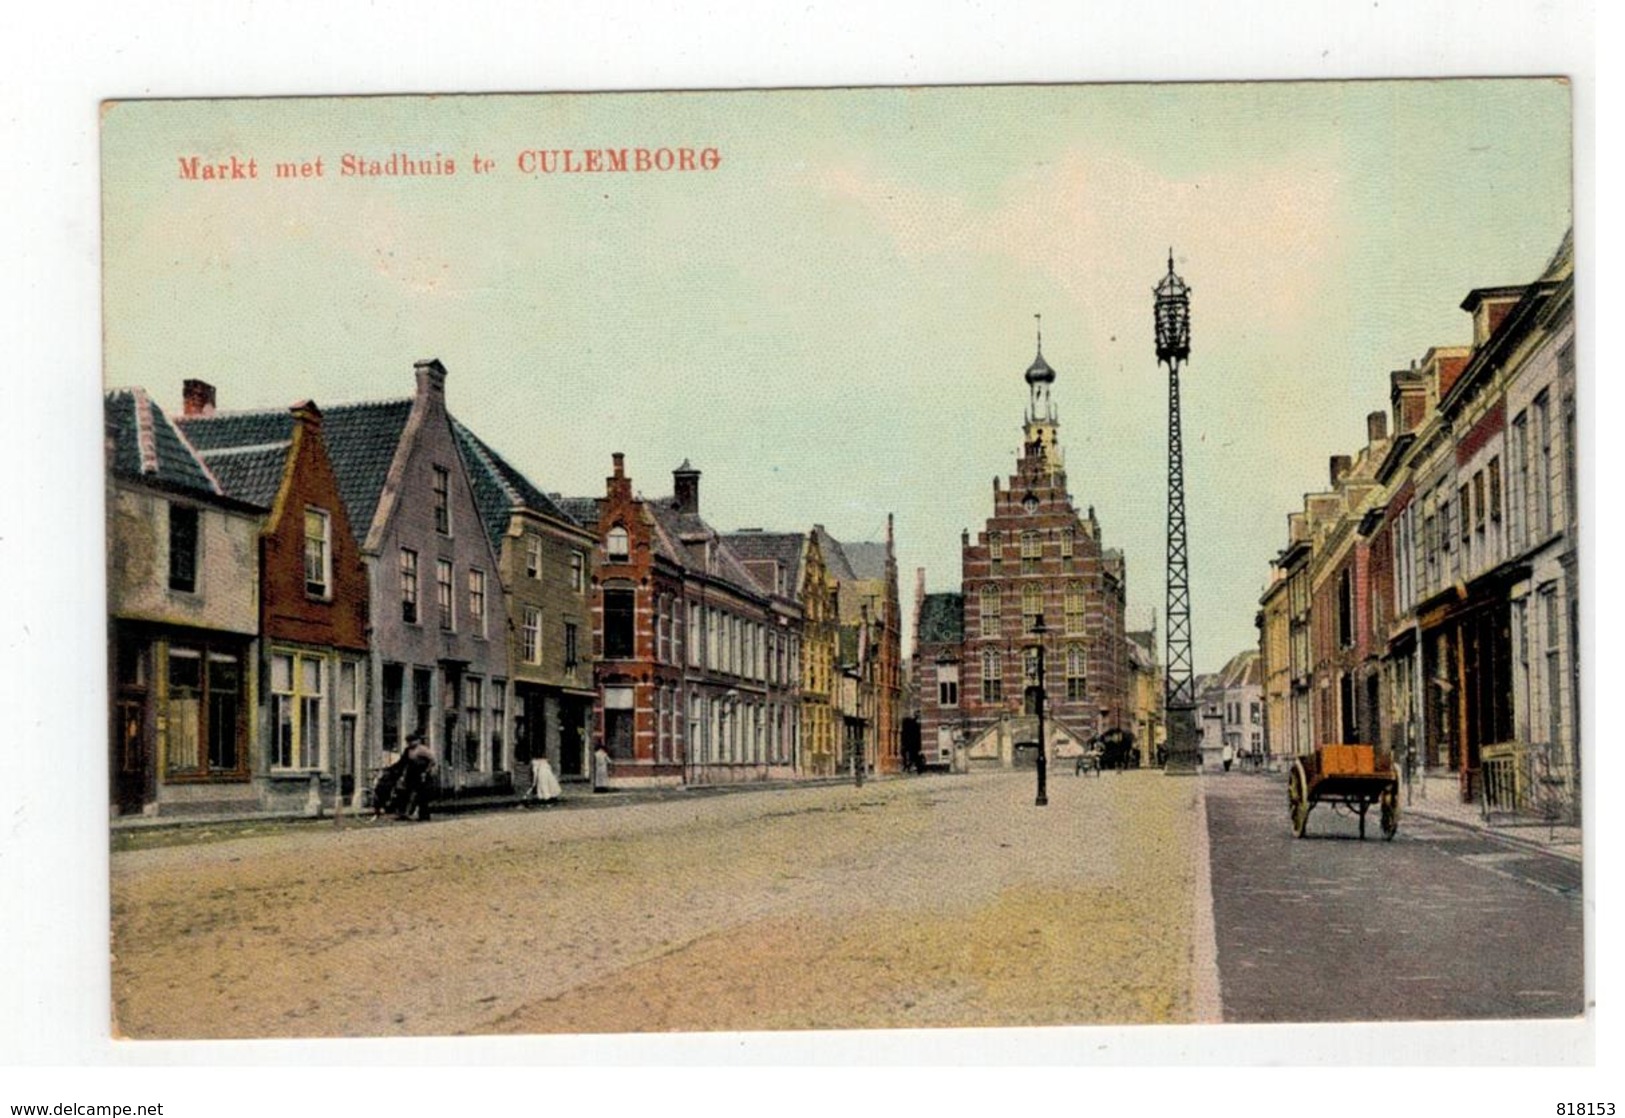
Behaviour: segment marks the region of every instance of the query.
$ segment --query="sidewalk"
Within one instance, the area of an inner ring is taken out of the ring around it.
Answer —
[[[607,807],[634,802],[645,802],[756,790],[770,790],[853,783],[850,776],[703,785],[683,785],[609,790],[595,794],[587,782],[566,782],[562,796],[548,803],[513,795],[470,796],[437,800],[432,806],[434,816],[518,809],[542,811]],[[109,822],[111,832],[232,824],[333,821],[335,813],[331,804],[324,804],[319,816],[302,811],[210,812],[114,816]],[[371,818],[373,809],[355,809],[346,804],[338,814],[345,818]],[[864,782],[898,779],[901,774],[868,774]]]
[[[1561,824],[1553,826],[1534,818],[1514,818],[1498,812],[1486,820],[1481,804],[1461,802],[1458,780],[1453,776],[1428,776],[1413,783],[1408,799],[1403,784],[1401,791],[1401,818],[1408,814],[1488,834],[1507,844],[1532,849],[1578,862],[1582,857],[1582,829],[1578,826]]]

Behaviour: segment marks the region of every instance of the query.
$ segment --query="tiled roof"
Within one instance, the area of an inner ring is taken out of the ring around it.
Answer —
[[[919,644],[936,643],[957,644],[963,641],[963,625],[964,597],[961,592],[927,594],[921,604],[918,639]]]
[[[693,570],[698,570],[752,596],[761,596],[763,591],[732,549],[698,514],[679,512],[674,506],[672,497],[644,501],[644,506],[653,513],[658,531],[656,540],[657,550],[670,551],[674,546],[678,549],[675,555],[667,555]]]
[[[493,547],[499,549],[512,511],[523,508],[556,519],[574,522],[551,499],[534,485],[520,472],[453,417],[452,427],[472,485],[475,502]]]
[[[223,449],[204,453],[203,458],[228,495],[250,503],[270,507],[275,501],[285,470],[287,452],[292,443],[284,442],[265,446]]]
[[[113,452],[108,467],[115,475],[145,479],[180,489],[216,496],[222,495],[222,488],[188,440],[144,390],[137,388],[108,391],[104,396],[104,418],[113,439]]]
[[[322,409],[322,432],[353,534],[359,543],[365,541],[413,402],[411,398],[334,406]],[[213,460],[219,457],[211,452],[234,447],[263,447],[291,438],[293,417],[286,408],[254,412],[234,412],[188,417],[180,422],[189,439]]]
[[[802,560],[805,548],[805,536],[798,533],[775,533],[752,531],[731,533],[725,536],[724,540],[738,558],[754,571],[756,563],[776,563],[782,572],[784,596],[794,597],[800,587]],[[775,592],[775,586],[762,583],[762,589],[769,593]]]
[[[828,533],[820,524],[814,528],[826,567],[832,576],[843,582],[855,581],[859,577],[854,571],[846,555],[843,545]]]
[[[601,497],[553,497],[553,503],[569,518],[589,530],[596,531],[599,519]]]
[[[849,565],[857,578],[871,580],[885,579],[886,575],[886,548],[883,543],[858,542],[841,544]]]

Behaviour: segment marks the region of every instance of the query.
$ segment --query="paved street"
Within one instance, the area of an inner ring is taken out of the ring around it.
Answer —
[[[1056,774],[1047,809],[1034,809],[1032,772],[903,779],[622,803],[605,811],[515,810],[411,823],[307,828],[228,841],[117,852],[112,861],[116,1030],[132,1037],[454,1034],[1185,1022],[1215,1012],[1195,899],[1200,852],[1198,782],[1139,772],[1090,778]]]
[[[1312,813],[1306,839],[1293,839],[1288,822],[1283,778],[1233,774],[1206,778],[1216,937],[1225,1021],[1254,1022],[1337,1020],[1559,1017],[1582,1013],[1583,937],[1579,864],[1546,854],[1513,848],[1457,827],[1408,815],[1393,842],[1382,842],[1374,811],[1367,821],[1368,839],[1360,843],[1356,821],[1319,804]]]

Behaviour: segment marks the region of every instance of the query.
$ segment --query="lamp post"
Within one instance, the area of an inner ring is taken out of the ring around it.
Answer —
[[[1167,273],[1153,290],[1157,361],[1169,368],[1169,421],[1167,555],[1167,652],[1165,702],[1168,724],[1168,758],[1166,772],[1197,773],[1200,756],[1195,740],[1195,699],[1191,635],[1186,516],[1184,490],[1180,390],[1180,370],[1190,353],[1190,288],[1175,272],[1171,249]]]
[[[1036,762],[1037,784],[1035,806],[1047,806],[1047,761],[1045,663],[1045,637],[1049,631],[1044,622],[1042,614],[1036,614],[1030,634],[1036,638],[1036,706],[1038,737],[1038,745]]]

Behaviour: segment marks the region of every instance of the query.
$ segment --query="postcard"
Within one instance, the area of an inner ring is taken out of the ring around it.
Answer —
[[[133,1039],[409,1037],[1358,1022],[1573,1021],[1588,1012],[1582,879],[1589,745],[1581,719],[1580,465],[1570,87],[1558,78],[109,101],[102,107],[112,1035]]]

